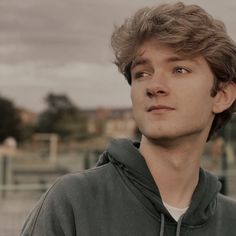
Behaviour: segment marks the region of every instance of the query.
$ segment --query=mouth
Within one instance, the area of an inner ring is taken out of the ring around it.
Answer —
[[[171,111],[176,110],[172,107],[171,107],[163,105],[155,105],[157,106],[152,106],[148,107],[147,112],[155,112],[159,113],[160,112]]]

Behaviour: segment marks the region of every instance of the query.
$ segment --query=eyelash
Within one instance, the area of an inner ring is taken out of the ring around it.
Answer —
[[[134,74],[134,78],[136,79],[150,75],[146,72],[141,72],[143,71],[135,73]]]
[[[173,71],[174,73],[179,74],[179,73],[178,70],[183,70],[186,72],[180,73],[181,74],[192,72],[188,69],[183,67],[177,66],[179,67],[175,67]]]
[[[176,74],[181,74],[190,73],[191,71],[189,69],[179,66],[175,67],[174,66],[173,73]],[[133,79],[139,79],[150,75],[146,72],[142,71],[134,73],[133,77],[135,78]],[[183,71],[181,72],[183,73],[177,71],[180,70],[185,70]]]

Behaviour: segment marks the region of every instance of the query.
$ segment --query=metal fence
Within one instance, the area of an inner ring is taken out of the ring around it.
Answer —
[[[90,152],[74,153],[71,155],[60,156],[57,163],[51,163],[50,161],[42,159],[38,157],[23,157],[20,159],[13,158],[9,156],[0,156],[0,236],[19,236],[22,226],[28,215],[33,208],[40,197],[58,177],[66,173],[89,168],[95,165],[99,154],[100,153],[88,151]]]

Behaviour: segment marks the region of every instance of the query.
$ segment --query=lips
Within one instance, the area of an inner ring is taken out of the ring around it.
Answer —
[[[171,110],[169,111],[174,110],[176,110],[172,107],[171,107],[163,105],[156,105],[148,107],[147,111],[150,112],[154,111],[158,111]]]

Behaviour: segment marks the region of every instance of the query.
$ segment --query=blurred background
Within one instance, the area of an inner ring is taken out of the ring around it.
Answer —
[[[112,63],[114,59],[110,45],[110,37],[115,25],[119,25],[127,17],[134,13],[137,9],[146,5],[173,1],[138,0],[128,2],[124,0],[21,0],[0,0],[0,151],[0,236],[18,236],[25,218],[45,190],[61,175],[93,167],[108,142],[111,138],[127,137],[133,139],[139,139],[139,134],[132,116],[129,88],[124,78],[118,73],[117,69]],[[202,159],[202,165],[217,175],[223,184],[222,193],[236,199],[236,117],[232,121],[225,127],[215,139],[208,143]],[[235,16],[236,2],[232,0],[223,2],[219,0],[184,0],[185,3],[195,3],[201,6],[216,17],[224,21],[232,38],[236,40]]]

